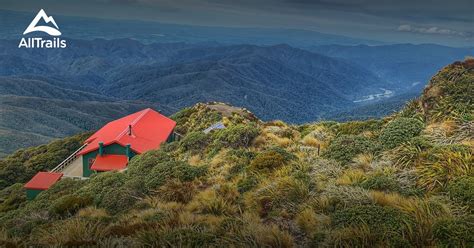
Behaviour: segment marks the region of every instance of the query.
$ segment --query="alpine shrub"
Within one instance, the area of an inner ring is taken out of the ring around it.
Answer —
[[[91,204],[93,200],[92,197],[88,196],[87,196],[66,195],[54,201],[50,209],[50,212],[61,216],[72,215],[73,215],[80,209]]]
[[[414,220],[399,210],[393,208],[374,205],[366,205],[364,206],[357,206],[336,211],[332,217],[332,222],[335,227],[340,228],[344,228],[356,226],[363,224],[367,225],[371,233],[375,233],[377,237],[385,242],[387,242],[393,246],[399,244],[405,234],[409,232],[410,228],[414,226]]]
[[[472,218],[466,220],[464,219],[447,219],[441,220],[437,222],[433,225],[433,234],[437,242],[443,247],[474,247],[474,233],[471,231],[474,230],[474,223]]]
[[[194,151],[198,151],[204,149],[204,147],[208,144],[209,138],[208,140],[208,135],[202,132],[198,131],[196,132],[192,132],[186,135],[180,142],[180,146],[185,150]]]
[[[391,149],[396,147],[404,142],[408,141],[412,138],[420,134],[423,129],[424,125],[420,120],[412,118],[406,118],[402,117],[394,120],[388,123],[386,127],[383,129],[381,134],[379,138],[383,146],[387,149]]]
[[[474,209],[474,177],[470,176],[465,176],[457,179],[453,182],[448,185],[448,191],[450,196],[456,200],[462,202],[466,203],[472,209]]]
[[[178,179],[183,182],[190,181],[194,180],[194,179],[203,175],[207,172],[207,167],[200,167],[192,166],[182,161],[168,161],[170,162],[165,162],[153,168],[150,172],[145,178],[145,184],[148,188],[153,189],[157,188],[163,185],[170,179]]]
[[[260,131],[256,125],[250,124],[238,124],[236,125],[230,126],[217,132],[215,132],[215,136],[217,140],[217,142],[221,142],[223,144],[227,147],[237,148],[242,147],[248,147],[251,143],[255,137],[259,135]]]
[[[294,155],[281,148],[277,147],[276,147],[269,149],[257,155],[252,161],[250,165],[251,167],[259,170],[270,169],[274,169],[282,166],[287,164],[290,161],[296,158]]]
[[[399,184],[395,179],[383,174],[376,174],[378,175],[373,175],[367,178],[367,179],[360,183],[360,186],[366,189],[372,190],[387,191],[391,191],[400,192],[401,188]]]
[[[334,159],[340,162],[344,163],[348,163],[357,155],[363,153],[369,153],[374,151],[375,147],[371,141],[367,138],[362,136],[350,135],[341,135],[334,139],[330,144],[324,154],[325,157]]]
[[[237,186],[239,193],[243,193],[248,191],[255,187],[258,183],[258,179],[253,175],[248,175],[250,176],[245,177],[238,181]]]

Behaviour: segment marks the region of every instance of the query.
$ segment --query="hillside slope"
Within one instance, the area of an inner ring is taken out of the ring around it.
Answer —
[[[280,121],[262,122],[246,110],[215,103],[198,104],[172,115],[184,139],[164,145],[160,149],[136,156],[130,161],[127,171],[100,173],[87,180],[62,180],[32,201],[26,201],[22,183],[33,168],[44,169],[50,168],[44,161],[53,160],[68,150],[57,149],[63,146],[71,148],[87,135],[71,138],[48,145],[16,152],[0,162],[0,179],[5,187],[0,192],[0,244],[7,246],[23,245],[64,246],[133,246],[224,247],[471,247],[473,243],[474,214],[473,121],[472,86],[474,82],[474,60],[466,60],[446,67],[433,77],[423,95],[410,103],[400,112],[382,119],[341,123],[333,122],[318,122],[300,125],[290,125]],[[217,121],[222,121],[227,127],[207,134],[201,131]]]

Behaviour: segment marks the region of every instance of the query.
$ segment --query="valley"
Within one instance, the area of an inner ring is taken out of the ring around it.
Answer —
[[[0,129],[3,143],[0,153],[4,155],[16,149],[38,144],[86,130],[93,130],[103,121],[132,112],[144,106],[151,106],[168,115],[198,102],[219,101],[247,108],[264,120],[280,119],[292,123],[300,123],[326,119],[364,119],[378,117],[400,109],[406,101],[418,95],[424,84],[405,83],[417,81],[426,82],[429,75],[439,69],[440,65],[473,53],[472,49],[436,47],[426,45],[362,46],[313,46],[309,51],[287,45],[260,46],[256,45],[227,45],[215,43],[158,43],[146,44],[130,39],[96,40],[70,40],[68,50],[38,50],[18,49],[16,40],[0,40],[0,93],[2,100]],[[19,118],[26,111],[34,118]],[[406,55],[397,55],[401,50],[407,50]],[[395,65],[410,64],[410,68]],[[383,109],[370,106],[383,105]],[[348,118],[341,117],[345,112]],[[18,125],[20,121],[25,125]]]

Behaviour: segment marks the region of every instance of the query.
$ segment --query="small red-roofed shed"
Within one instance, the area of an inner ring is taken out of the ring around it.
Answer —
[[[58,181],[60,180],[63,175],[62,173],[46,172],[38,172],[30,181],[25,184],[24,188],[26,188],[27,193],[27,197],[29,200],[33,199],[41,192],[48,189],[54,184]]]

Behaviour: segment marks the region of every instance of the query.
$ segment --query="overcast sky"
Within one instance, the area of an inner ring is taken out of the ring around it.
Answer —
[[[397,1],[375,0],[80,0],[0,0],[0,8],[4,9],[36,12],[43,7],[49,15],[55,14],[120,19],[132,19],[149,20],[172,23],[217,26],[250,27],[278,27],[306,29],[361,38],[392,42],[415,43],[434,43],[461,46],[474,46],[474,0],[401,0]]]

